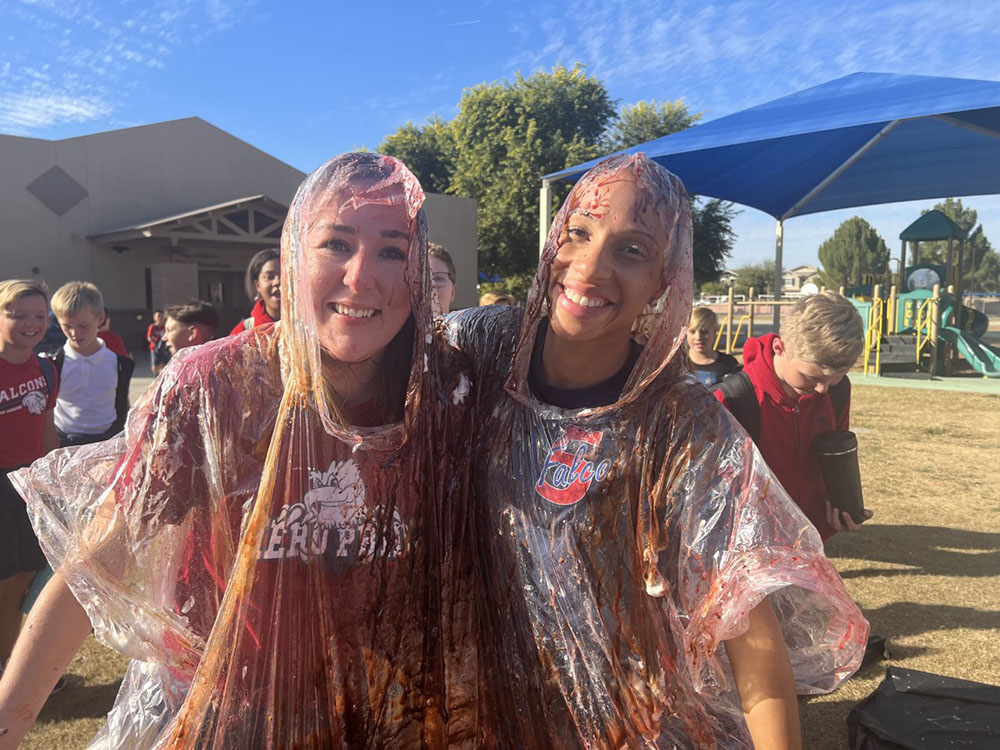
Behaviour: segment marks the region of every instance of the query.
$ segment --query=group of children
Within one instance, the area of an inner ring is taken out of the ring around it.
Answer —
[[[9,472],[27,465],[56,447],[94,443],[111,437],[122,430],[129,407],[128,390],[134,366],[132,358],[112,350],[100,330],[107,317],[101,292],[90,282],[70,282],[59,288],[50,301],[52,310],[67,340],[63,346],[44,356],[34,352],[46,332],[49,318],[48,290],[39,282],[27,280],[0,281],[0,418],[4,427],[0,432],[0,466],[3,476],[0,486],[0,511],[6,531],[0,555],[0,663],[7,659],[20,629],[22,600],[36,572],[46,568],[46,560],[29,523],[23,500],[13,489],[7,477]]]
[[[66,340],[58,349],[37,353],[49,327],[50,302],[47,288],[40,282],[29,280],[0,281],[0,504],[0,522],[8,531],[0,550],[0,672],[19,633],[24,596],[37,572],[46,570],[46,561],[28,519],[24,503],[6,476],[58,447],[87,444],[105,440],[121,432],[129,409],[129,388],[135,365],[120,337],[107,329],[108,316],[100,290],[91,282],[73,281],[62,286],[51,296],[51,310]],[[219,312],[208,302],[193,300],[155,312],[147,333],[154,376],[178,350],[214,339],[220,321]],[[277,285],[277,269],[267,268],[267,285]],[[269,260],[276,266],[277,252],[271,249]]]
[[[837,293],[826,291],[802,299],[789,309],[779,333],[748,339],[744,346],[742,367],[734,357],[713,348],[719,329],[718,317],[707,307],[694,307],[687,332],[688,358],[696,377],[730,410],[756,444],[768,466],[825,540],[840,531],[860,529],[848,513],[837,510],[828,495],[812,445],[818,436],[836,430],[849,430],[850,382],[846,375],[860,356],[865,341],[862,320],[851,302]],[[866,510],[863,515],[869,519],[873,512]]]

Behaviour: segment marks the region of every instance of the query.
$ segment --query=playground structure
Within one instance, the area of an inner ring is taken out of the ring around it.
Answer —
[[[989,318],[981,312],[958,303],[953,286],[944,291],[936,284],[930,289],[917,289],[900,294],[894,284],[885,295],[880,285],[875,285],[869,297],[852,299],[865,324],[864,375],[883,375],[885,365],[910,365],[915,369],[924,369],[932,376],[952,373],[956,355],[961,355],[978,372],[986,378],[1000,378],[1000,354],[981,340],[988,328]],[[751,288],[746,300],[738,301],[730,291],[725,313],[720,314],[720,326],[714,345],[717,350],[732,354],[742,340],[754,336],[757,321],[772,316],[774,306],[790,306],[797,300],[760,299]],[[840,294],[850,291],[841,287]]]
[[[864,374],[882,375],[884,365],[912,365],[918,369],[924,368],[931,376],[953,373],[959,354],[984,378],[1000,378],[1000,354],[981,340],[988,330],[989,320],[985,314],[961,303],[964,262],[964,231],[940,211],[934,210],[924,214],[901,233],[902,251],[898,276],[899,286],[892,284],[884,296],[884,286],[875,278],[865,279],[869,283],[838,291],[852,299],[865,324]],[[715,344],[717,350],[721,342],[728,354],[734,349],[745,324],[747,337],[754,336],[755,316],[764,312],[759,308],[795,304],[791,301],[759,300],[751,289],[745,302],[737,302],[731,290]],[[918,262],[918,245],[926,240],[947,242],[943,266]],[[908,241],[912,248],[912,265],[905,266]],[[733,331],[736,309],[743,311]],[[887,268],[882,280],[891,281],[893,276]]]

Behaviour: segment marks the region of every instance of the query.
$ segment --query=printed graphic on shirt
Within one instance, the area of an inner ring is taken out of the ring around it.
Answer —
[[[19,384],[0,389],[0,414],[5,414],[24,409],[33,415],[40,415],[45,411],[47,400],[45,393],[46,384],[44,376],[38,376]]]
[[[541,473],[536,483],[536,492],[549,502],[559,505],[572,505],[583,499],[594,481],[601,482],[610,470],[610,460],[596,461],[598,448],[603,436],[603,431],[591,431],[575,426],[568,426],[550,448],[546,456]]]
[[[696,368],[695,373],[696,377],[700,383],[708,388],[714,386],[722,380],[724,376],[716,372],[709,370],[697,370]]]
[[[259,557],[268,560],[296,557],[305,562],[315,556],[328,555],[349,562],[370,560],[374,556],[380,521],[380,508],[365,503],[366,491],[357,465],[352,459],[340,462],[332,461],[327,471],[310,470],[310,490],[300,502],[284,506],[278,515],[270,521],[265,531]],[[405,546],[405,528],[398,510],[393,511],[391,541],[393,549],[388,552],[388,556],[400,556]]]

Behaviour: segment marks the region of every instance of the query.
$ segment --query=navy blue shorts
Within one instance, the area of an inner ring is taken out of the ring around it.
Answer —
[[[9,480],[8,473],[16,469],[2,469],[0,473],[0,581],[21,572],[37,571],[46,567],[47,562],[28,519],[26,505]]]

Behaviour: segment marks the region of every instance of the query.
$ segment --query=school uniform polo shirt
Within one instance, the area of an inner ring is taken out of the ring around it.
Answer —
[[[118,375],[118,359],[116,354],[110,350],[100,338],[100,349],[90,356],[84,356],[71,347],[68,341],[64,346],[64,362],[62,367],[60,389],[54,413],[55,425],[60,432],[69,435],[94,435],[102,433],[109,429],[116,419],[115,403]]]

